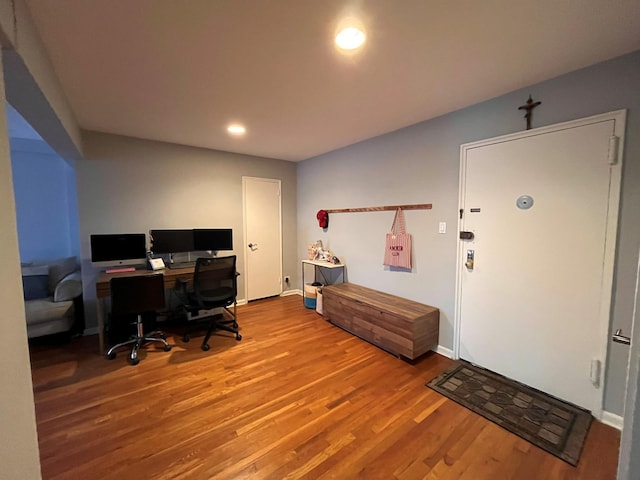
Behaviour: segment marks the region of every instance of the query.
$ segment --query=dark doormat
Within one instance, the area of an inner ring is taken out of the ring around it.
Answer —
[[[425,384],[434,390],[497,424],[574,466],[578,463],[584,442],[592,420],[590,412],[584,409],[562,401],[537,390],[490,371],[462,361],[459,366],[444,373]]]

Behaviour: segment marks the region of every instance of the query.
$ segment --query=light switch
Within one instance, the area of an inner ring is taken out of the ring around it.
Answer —
[[[441,234],[445,234],[446,232],[446,222],[440,222],[439,225],[439,233]]]

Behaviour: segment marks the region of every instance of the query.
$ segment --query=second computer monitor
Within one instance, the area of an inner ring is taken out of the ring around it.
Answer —
[[[173,229],[169,230],[150,230],[152,246],[151,250],[156,254],[165,254],[187,252],[195,251],[194,244],[194,239],[193,230],[189,229],[179,230],[181,229]]]
[[[232,229],[228,228],[224,229],[177,229],[151,230],[150,233],[152,246],[151,251],[158,255],[198,251],[218,251],[233,250],[233,240]]]

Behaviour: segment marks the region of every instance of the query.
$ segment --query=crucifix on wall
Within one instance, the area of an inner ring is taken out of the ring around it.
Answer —
[[[539,101],[534,102],[530,94],[529,97],[525,104],[517,108],[520,110],[525,110],[526,112],[524,117],[526,120],[526,128],[527,130],[531,129],[531,124],[533,109],[542,103]]]

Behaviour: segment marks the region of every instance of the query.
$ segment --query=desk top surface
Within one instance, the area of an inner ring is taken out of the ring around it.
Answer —
[[[186,267],[184,268],[171,269],[167,268],[159,270],[140,269],[134,271],[116,272],[111,273],[101,272],[98,276],[96,283],[100,283],[109,282],[111,278],[133,276],[146,275],[161,274],[168,277],[179,276],[192,275],[194,271],[194,267]]]
[[[303,263],[310,264],[322,267],[329,268],[343,268],[344,264],[342,263],[336,264],[329,262],[325,261],[313,260],[302,260]]]

